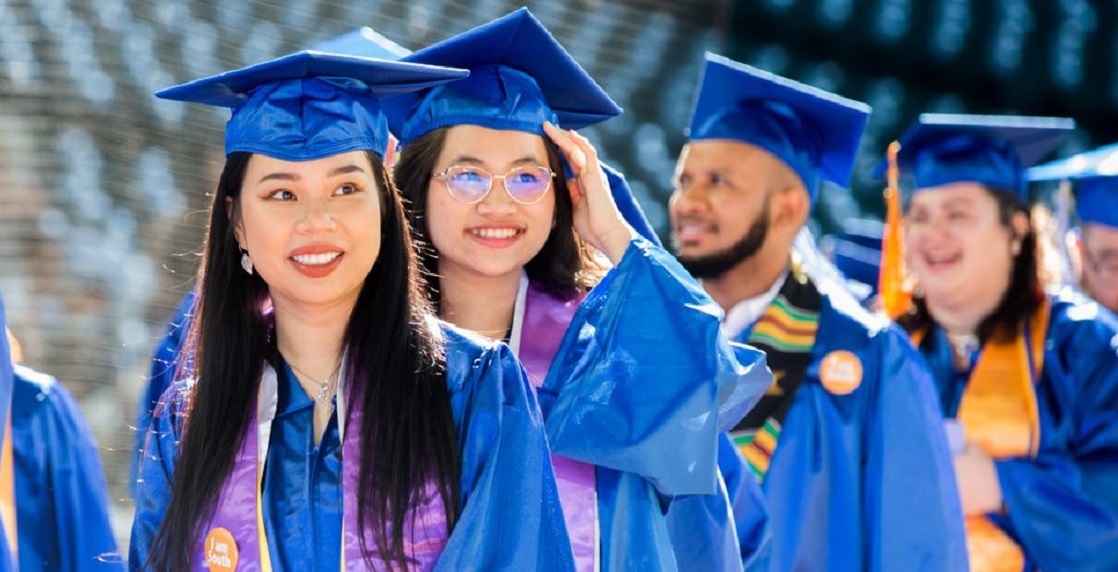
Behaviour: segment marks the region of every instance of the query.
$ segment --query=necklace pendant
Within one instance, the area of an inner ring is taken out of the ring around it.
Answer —
[[[319,404],[324,403],[327,398],[328,394],[328,385],[321,385],[315,395],[315,399]]]

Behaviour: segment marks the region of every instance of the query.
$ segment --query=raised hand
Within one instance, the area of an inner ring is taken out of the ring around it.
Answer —
[[[583,240],[606,255],[614,265],[619,263],[635,233],[623,218],[612,197],[605,174],[600,166],[596,150],[586,138],[572,130],[564,130],[548,122],[544,124],[544,131],[556,144],[565,158],[573,174],[572,178],[568,179],[568,188],[574,208],[573,217],[575,228]]]

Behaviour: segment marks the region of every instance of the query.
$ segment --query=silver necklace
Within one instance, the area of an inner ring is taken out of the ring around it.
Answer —
[[[336,382],[341,364],[341,358],[333,370],[327,377],[325,381],[319,381],[302,370],[289,361],[288,364],[293,370],[304,378],[316,384],[318,388],[315,393],[314,399],[317,403],[322,404],[329,398]]]

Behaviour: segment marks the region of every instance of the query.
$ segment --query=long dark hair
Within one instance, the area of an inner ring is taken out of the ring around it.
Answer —
[[[357,495],[361,546],[366,559],[374,557],[364,530],[372,528],[377,553],[393,567],[409,568],[403,541],[405,515],[420,503],[425,482],[434,481],[444,502],[449,533],[457,519],[460,466],[446,380],[445,360],[440,335],[430,319],[432,313],[424,295],[402,202],[378,155],[369,153],[381,198],[381,248],[373,267],[367,276],[345,330],[347,386],[351,388],[349,407],[363,408],[360,436],[362,454]],[[251,416],[265,360],[278,370],[279,356],[273,331],[262,310],[268,298],[268,287],[258,274],[248,275],[239,267],[240,254],[233,230],[238,221],[240,192],[250,153],[232,153],[228,158],[211,206],[210,224],[199,275],[198,310],[185,352],[193,352],[197,381],[188,400],[188,415],[173,476],[171,500],[152,547],[149,565],[158,570],[187,570],[191,564],[202,524],[211,518]],[[233,199],[230,217],[226,215],[226,198]]]
[[[573,205],[567,189],[567,179],[557,146],[544,136],[549,166],[557,175],[551,191],[556,197],[554,223],[542,250],[525,265],[525,271],[530,279],[543,285],[547,291],[557,296],[568,297],[592,287],[601,276],[602,268],[592,257],[587,246],[575,232],[573,226]],[[394,177],[403,196],[415,239],[420,248],[420,259],[426,272],[425,280],[431,301],[437,305],[440,301],[437,251],[430,239],[427,214],[429,185],[439,156],[445,144],[447,128],[440,128],[427,133],[404,146],[394,170]],[[498,188],[491,192],[503,192]]]
[[[1029,220],[1028,230],[1022,238],[1020,250],[1013,261],[1010,283],[994,311],[980,322],[977,333],[980,342],[984,343],[989,340],[1008,341],[1017,335],[1022,325],[1022,318],[1027,318],[1040,308],[1044,298],[1044,283],[1041,276],[1039,242],[1028,205],[1015,194],[1007,191],[983,187],[995,200],[998,206],[1000,223],[1007,229],[1013,230],[1013,217],[1022,212]],[[927,329],[934,325],[934,320],[929,312],[923,296],[918,292],[914,295],[912,309],[896,321],[909,333]]]

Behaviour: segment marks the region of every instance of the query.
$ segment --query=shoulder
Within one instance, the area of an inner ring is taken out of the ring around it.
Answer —
[[[1048,294],[1051,306],[1047,336],[1050,348],[1059,352],[1070,351],[1080,355],[1094,353],[1102,353],[1115,354],[1118,349],[1118,318],[1111,312],[1083,294],[1073,289],[1066,287]]]
[[[829,280],[821,280],[816,284],[823,302],[820,318],[820,334],[829,338],[840,338],[843,343],[861,347],[894,341],[898,335],[904,336],[897,325],[886,317],[868,310],[840,282]]]
[[[438,319],[436,325],[439,331],[445,354],[448,386],[452,393],[464,389],[466,385],[495,368],[500,369],[516,366],[517,362],[510,348],[502,342],[492,340],[468,330],[463,329]]]
[[[17,393],[27,393],[33,395],[39,395],[48,396],[57,391],[66,393],[65,389],[62,387],[54,377],[22,365],[14,365],[15,383],[13,390]]]
[[[1054,334],[1059,333],[1086,335],[1092,337],[1097,341],[1109,343],[1118,331],[1118,318],[1103,306],[1079,291],[1069,288],[1063,288],[1048,295],[1051,304],[1049,332]]]
[[[837,283],[830,283],[820,288],[823,302],[816,348],[819,359],[824,360],[833,353],[852,352],[862,365],[866,381],[882,383],[895,378],[916,379],[929,376],[926,365],[907,335],[897,324],[883,315],[874,313],[863,307],[854,296]]]
[[[14,366],[14,382],[12,390],[12,418],[17,421],[54,410],[65,411],[69,409],[74,400],[67,390],[54,377],[19,364]]]

